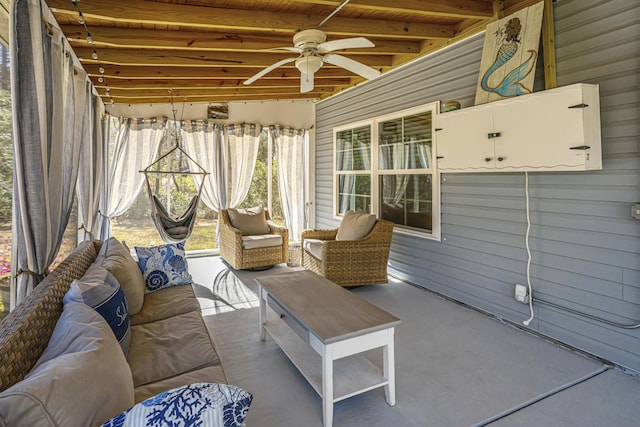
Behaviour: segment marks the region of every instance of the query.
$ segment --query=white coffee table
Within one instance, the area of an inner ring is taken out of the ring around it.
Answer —
[[[265,340],[267,331],[323,400],[323,418],[325,427],[332,426],[334,402],[380,387],[384,387],[387,404],[395,406],[394,328],[400,323],[400,319],[361,298],[353,293],[309,271],[304,270],[284,274],[258,277],[260,301],[260,339]],[[383,350],[383,368],[379,368],[359,353],[379,347]],[[276,316],[267,316],[267,305],[275,312]]]

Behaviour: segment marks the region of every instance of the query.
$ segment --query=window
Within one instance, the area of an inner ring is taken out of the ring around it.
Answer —
[[[374,213],[380,218],[394,222],[399,230],[440,239],[439,177],[436,168],[432,120],[438,108],[438,102],[427,105],[411,109],[334,129],[334,162],[335,214],[339,215],[349,210],[365,213]]]
[[[361,127],[343,130],[336,133],[335,154],[338,185],[338,197],[339,214],[350,210],[363,213],[370,213],[371,199],[371,128],[369,124]]]

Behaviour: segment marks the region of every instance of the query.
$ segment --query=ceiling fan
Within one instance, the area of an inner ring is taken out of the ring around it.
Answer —
[[[353,48],[366,48],[375,46],[372,42],[363,37],[350,38],[326,42],[326,33],[319,29],[306,29],[295,34],[293,38],[294,47],[281,47],[277,48],[299,53],[298,57],[287,58],[273,64],[244,81],[244,85],[249,85],[273,70],[287,63],[294,62],[296,67],[301,73],[300,88],[301,93],[310,92],[314,87],[314,74],[321,68],[324,63],[335,65],[370,80],[380,75],[379,71],[359,62],[338,54],[329,53],[338,50]]]

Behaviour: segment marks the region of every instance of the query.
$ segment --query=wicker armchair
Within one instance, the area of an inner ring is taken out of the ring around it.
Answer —
[[[269,213],[265,210],[266,219],[271,234],[282,236],[282,244],[278,246],[274,246],[246,249],[243,246],[243,235],[241,231],[233,226],[230,220],[228,210],[220,210],[219,214],[220,230],[219,234],[220,256],[236,270],[247,269],[255,269],[272,266],[276,264],[288,262],[288,229],[273,223],[270,219]]]
[[[363,285],[387,283],[387,265],[394,224],[389,221],[378,219],[370,233],[359,240],[335,240],[339,229],[319,229],[302,231],[302,264],[305,269],[312,271],[341,286],[359,286]],[[305,249],[305,239],[316,239],[323,240],[321,260]]]

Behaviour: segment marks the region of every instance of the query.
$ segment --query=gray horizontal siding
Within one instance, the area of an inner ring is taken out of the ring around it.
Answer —
[[[531,232],[531,281],[536,297],[596,316],[626,324],[640,322],[640,222],[629,217],[631,205],[640,201],[640,156],[638,152],[640,129],[640,3],[626,0],[563,0],[555,3],[555,36],[559,86],[582,82],[599,84],[603,149],[603,171],[561,173],[533,173],[529,175]],[[438,242],[399,232],[394,233],[390,262],[391,271],[400,277],[506,319],[519,323],[529,316],[528,306],[514,302],[513,294],[514,283],[526,283],[526,274],[524,174],[518,173],[442,174],[442,241]],[[473,105],[481,55],[483,34],[463,41],[393,72],[319,103],[316,110],[316,226],[324,228],[338,225],[332,214],[332,128],[338,126],[435,101],[459,100],[464,108]],[[640,372],[640,331],[619,328],[537,303],[532,329]],[[535,90],[542,88],[542,66],[538,63]]]

